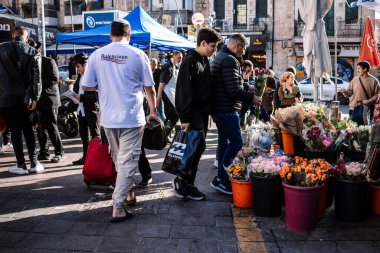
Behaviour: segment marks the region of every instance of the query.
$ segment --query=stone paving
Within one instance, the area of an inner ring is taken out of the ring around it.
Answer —
[[[326,217],[321,220],[316,230],[310,233],[295,232],[287,228],[283,216],[275,218],[260,218],[253,215],[251,210],[235,209],[231,204],[231,197],[217,193],[209,185],[209,181],[217,173],[212,164],[214,160],[217,137],[215,129],[212,129],[207,138],[207,149],[202,159],[196,182],[197,186],[207,195],[207,200],[198,202],[181,200],[174,196],[171,186],[172,175],[162,172],[160,168],[165,152],[148,151],[148,156],[154,171],[154,182],[149,188],[137,191],[138,204],[130,209],[135,213],[135,217],[127,221],[117,224],[110,223],[111,209],[111,192],[104,189],[88,189],[84,183],[80,166],[74,166],[70,163],[80,157],[81,145],[79,138],[63,140],[68,159],[58,164],[45,163],[46,172],[36,175],[16,176],[7,172],[7,167],[14,163],[13,154],[9,153],[0,157],[0,252],[105,252],[218,252],[232,253],[237,252],[380,252],[380,217],[372,216],[364,222],[355,224],[339,222],[334,219],[332,208],[328,209]],[[137,182],[141,178],[136,174]]]

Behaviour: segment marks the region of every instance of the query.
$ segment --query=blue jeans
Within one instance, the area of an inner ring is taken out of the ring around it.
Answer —
[[[227,167],[232,164],[233,160],[243,145],[243,141],[240,126],[240,120],[238,112],[229,112],[227,113],[221,113],[213,115],[214,116],[214,120],[218,129],[218,173],[217,177],[223,181],[228,179],[228,175],[223,167]]]

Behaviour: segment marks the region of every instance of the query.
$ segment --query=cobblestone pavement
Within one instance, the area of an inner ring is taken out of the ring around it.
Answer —
[[[230,253],[241,252],[380,252],[380,217],[372,216],[364,222],[355,224],[339,222],[334,219],[332,208],[328,209],[326,217],[321,220],[316,231],[309,233],[300,233],[289,230],[286,226],[283,216],[275,218],[265,218],[255,217],[250,210],[237,209],[231,206],[231,198],[216,192],[209,186],[209,182],[216,172],[212,165],[214,160],[217,136],[214,128],[209,134],[207,140],[207,150],[202,158],[196,184],[207,196],[207,200],[198,202],[181,200],[174,196],[171,186],[172,176],[161,171],[160,168],[165,152],[148,151],[148,156],[154,171],[154,182],[149,188],[137,191],[138,204],[130,209],[136,214],[134,218],[118,224],[109,223],[111,212],[111,192],[103,189],[88,189],[84,183],[80,166],[74,166],[70,163],[81,156],[81,144],[79,138],[62,140],[68,157],[59,164],[44,163],[46,170],[43,174],[21,176],[11,175],[6,169],[13,164],[15,159],[12,152],[0,157],[0,252],[110,252],[222,252]],[[140,181],[139,174],[135,180]]]
[[[153,184],[146,189],[137,191],[137,205],[130,209],[135,213],[135,217],[119,224],[113,224],[109,222],[111,215],[111,192],[98,189],[88,189],[83,181],[80,166],[74,166],[70,163],[81,156],[81,143],[79,138],[63,140],[67,158],[59,164],[44,163],[46,169],[44,173],[34,175],[18,176],[7,173],[7,168],[14,164],[15,159],[12,152],[0,157],[0,252],[69,252],[73,251],[94,252],[228,252],[238,252],[237,243],[230,205],[231,198],[217,193],[209,186],[209,182],[216,172],[212,165],[214,161],[217,136],[214,129],[208,136],[208,147],[202,159],[196,183],[207,196],[207,200],[199,202],[182,200],[174,196],[171,186],[172,175],[162,172],[160,168],[165,152],[148,151],[148,157],[153,169]],[[137,183],[141,176],[136,175]]]

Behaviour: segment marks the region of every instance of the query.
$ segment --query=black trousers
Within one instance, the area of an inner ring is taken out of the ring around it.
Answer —
[[[36,148],[35,139],[33,130],[32,123],[29,119],[30,113],[26,105],[22,105],[22,106],[3,108],[3,110],[7,124],[11,132],[11,138],[18,166],[22,166],[25,162],[24,154],[23,149],[23,141],[22,136],[24,135],[25,140],[29,156],[31,163],[37,163]]]
[[[145,150],[142,146],[141,151],[141,153],[140,158],[138,164],[138,168],[142,178],[150,178],[152,177],[151,172],[152,174],[152,170],[151,168],[148,160],[146,156]]]
[[[3,140],[1,144],[0,142],[0,145],[8,145],[6,144],[10,143],[11,134],[10,129],[8,126],[7,128],[2,134],[2,136]]]
[[[165,125],[165,131],[167,137],[171,132],[172,130],[175,126],[179,119],[179,117],[174,106],[164,92],[162,95],[162,100],[164,104],[164,109],[166,118]]]
[[[207,127],[208,125],[208,113],[207,115],[203,114],[193,114],[192,118],[190,122],[190,129],[192,130],[201,131],[202,135],[201,136],[200,142],[194,155],[194,157],[189,167],[189,174],[187,175],[183,175],[182,177],[187,183],[195,185],[194,184],[195,180],[200,160],[202,155],[206,148],[206,137],[208,129]]]
[[[89,138],[90,134],[91,135],[91,139],[100,137],[100,128],[97,121],[97,116],[96,112],[90,111],[85,111],[85,116],[83,116],[80,112],[78,116],[79,128],[79,133],[82,141],[83,147],[83,157],[85,158],[87,153]]]
[[[40,147],[39,154],[42,155],[49,155],[48,135],[51,142],[54,147],[54,151],[55,155],[62,155],[64,151],[61,141],[61,139],[57,124],[57,120],[58,110],[57,108],[53,108],[50,110],[40,110],[39,113],[40,121],[40,125],[37,130],[37,135]]]

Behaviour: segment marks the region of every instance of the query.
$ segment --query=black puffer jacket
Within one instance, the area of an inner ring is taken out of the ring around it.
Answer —
[[[240,111],[243,102],[252,103],[254,96],[254,94],[244,90],[243,87],[243,81],[240,63],[236,56],[225,45],[219,53],[215,57],[211,65],[211,75],[213,91],[212,89],[213,100],[212,113],[219,113]]]
[[[38,101],[42,90],[41,77],[41,58],[37,55],[37,51],[24,42],[21,38],[17,40],[0,44],[0,108],[4,108],[18,106],[29,103],[29,100],[33,100]]]

